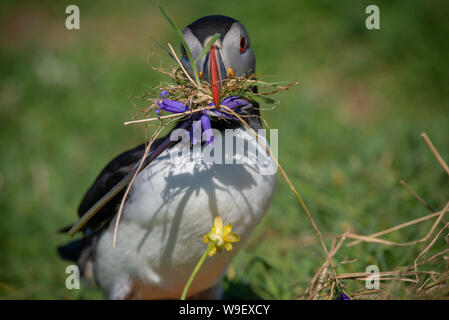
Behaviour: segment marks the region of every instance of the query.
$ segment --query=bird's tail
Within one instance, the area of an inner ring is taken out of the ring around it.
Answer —
[[[59,246],[57,249],[59,254],[62,259],[71,261],[76,262],[78,262],[85,251],[87,249],[91,246],[92,242],[92,237],[86,237],[81,239],[72,241],[64,245]]]
[[[62,259],[75,262],[77,264],[80,271],[80,275],[88,281],[88,283],[95,283],[95,276],[93,270],[93,260],[94,254],[97,238],[95,235],[91,235],[85,237],[81,239],[72,241],[64,245],[58,247],[57,250],[59,254]]]

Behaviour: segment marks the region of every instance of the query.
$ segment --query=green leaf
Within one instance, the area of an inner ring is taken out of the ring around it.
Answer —
[[[211,38],[207,44],[203,49],[201,53],[197,59],[194,61],[197,62],[205,55],[208,53],[211,47],[220,36],[220,34],[219,33],[215,33],[213,37]]]
[[[266,96],[258,95],[254,95],[250,97],[255,100],[257,100],[255,101],[261,103],[274,104],[275,102],[275,100]]]
[[[158,6],[161,12],[172,27],[181,41],[185,49],[192,67],[193,73],[194,73],[195,81],[199,89],[201,86],[197,68],[190,49],[182,34],[182,32],[179,28],[174,22],[168,15],[161,5],[159,0],[158,2]]]

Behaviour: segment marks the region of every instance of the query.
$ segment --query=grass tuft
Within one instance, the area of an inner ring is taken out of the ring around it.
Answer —
[[[437,241],[444,242],[449,246],[449,234],[443,235],[448,230],[449,224],[444,218],[449,209],[449,200],[442,210],[417,219],[412,220],[368,236],[359,235],[348,231],[333,238],[331,249],[326,260],[316,272],[304,294],[297,298],[315,299],[336,299],[337,295],[342,292],[352,299],[393,299],[397,298],[418,299],[430,299],[445,297],[449,294],[449,266],[447,262],[449,255],[449,247],[429,255],[430,250]],[[369,272],[338,273],[338,265],[345,264],[350,264],[356,261],[340,261],[336,263],[332,262],[342,247],[343,243],[350,239],[355,240],[345,245],[351,247],[363,242],[396,247],[410,247],[425,243],[426,245],[413,260],[409,260],[408,266],[397,266],[394,270],[378,272],[375,277]],[[390,233],[412,227],[419,223],[431,219],[435,219],[426,236],[418,240],[402,242],[395,242],[379,238]],[[431,151],[443,169],[449,175],[448,166],[425,133],[421,135]],[[390,282],[386,289],[367,288],[366,283],[375,281]],[[428,204],[402,180],[401,184],[425,207],[429,209]],[[356,281],[355,286],[348,287],[343,281]],[[440,224],[444,225],[436,232]],[[398,292],[402,293],[398,297]]]

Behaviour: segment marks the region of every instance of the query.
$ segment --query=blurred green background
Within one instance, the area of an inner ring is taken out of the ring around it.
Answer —
[[[447,1],[317,1],[229,0],[225,1],[164,1],[164,7],[181,27],[204,15],[217,14],[229,15],[241,21],[249,32],[257,60],[257,73],[276,80],[299,81],[300,85],[276,96],[282,102],[275,111],[266,111],[262,114],[272,128],[279,128],[279,160],[308,205],[329,247],[332,236],[348,230],[361,234],[369,234],[430,213],[398,183],[403,178],[435,209],[441,209],[448,200],[449,179],[426,146],[419,134],[426,131],[444,158],[449,161],[449,51],[447,38],[449,30]],[[117,154],[142,142],[145,136],[144,126],[123,126],[135,113],[134,103],[141,108],[146,103],[137,97],[164,78],[145,62],[149,52],[161,52],[151,39],[165,44],[169,41],[178,48],[177,38],[152,1],[86,1],[30,2],[2,1],[0,10],[0,299],[76,299],[101,298],[96,289],[66,290],[65,283],[67,262],[61,261],[56,254],[56,246],[68,240],[65,235],[57,234],[57,229],[75,221],[77,207],[84,193],[105,164]],[[324,258],[309,222],[279,174],[276,193],[267,215],[232,264],[224,283],[225,297],[290,299],[302,294]],[[363,272],[368,264],[376,264],[384,271],[411,264],[424,245],[411,248],[393,248],[372,243],[340,250],[335,260],[358,259],[352,263],[340,266],[338,272]],[[402,242],[417,239],[425,235],[430,226],[429,222],[392,234],[388,239]],[[81,30],[70,31],[65,28],[65,7],[77,3],[81,12]],[[380,7],[381,30],[367,30],[365,9],[371,3]],[[149,60],[152,66],[170,60],[162,54]],[[438,241],[432,253],[445,247],[444,241]],[[434,267],[445,266],[440,258]],[[349,288],[356,284],[344,282]]]

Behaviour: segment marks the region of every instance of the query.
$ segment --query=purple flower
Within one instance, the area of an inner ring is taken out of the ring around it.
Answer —
[[[190,133],[190,137],[191,139],[192,145],[196,145],[196,144],[201,142],[202,131],[201,128],[201,121],[195,120],[193,123]]]
[[[184,104],[180,102],[172,100],[168,100],[164,98],[162,101],[158,101],[158,106],[163,110],[172,113],[182,113],[188,110],[187,106]]]
[[[243,106],[250,105],[250,104],[248,101],[241,98],[237,96],[230,96],[232,97],[228,97],[221,102],[221,104],[233,109]]]
[[[195,120],[190,133],[191,140],[193,145],[201,142],[202,133],[204,132],[206,140],[206,144],[213,142],[214,138],[211,129],[211,122],[209,116],[213,115],[229,119],[237,120],[236,118],[220,107],[219,109],[205,110],[201,111],[201,117],[195,116],[194,119]],[[156,108],[156,112],[160,117],[160,110],[166,111],[174,114],[178,113],[182,113],[188,110],[187,106],[181,102],[174,100],[169,100],[165,98],[171,94],[165,90],[161,90],[161,96],[162,100],[157,102],[158,108]],[[251,103],[237,96],[232,96],[224,99],[221,104],[231,109],[235,109],[244,106],[251,106]],[[212,102],[209,106],[215,105]]]
[[[337,296],[336,300],[351,300],[345,293],[341,293]]]
[[[212,133],[211,123],[210,119],[208,115],[202,114],[201,119],[201,124],[206,137],[206,144],[207,144],[211,143],[214,139],[214,137]]]
[[[171,94],[167,91],[165,90],[162,90],[160,95],[161,95],[162,98],[166,98],[164,97]]]

